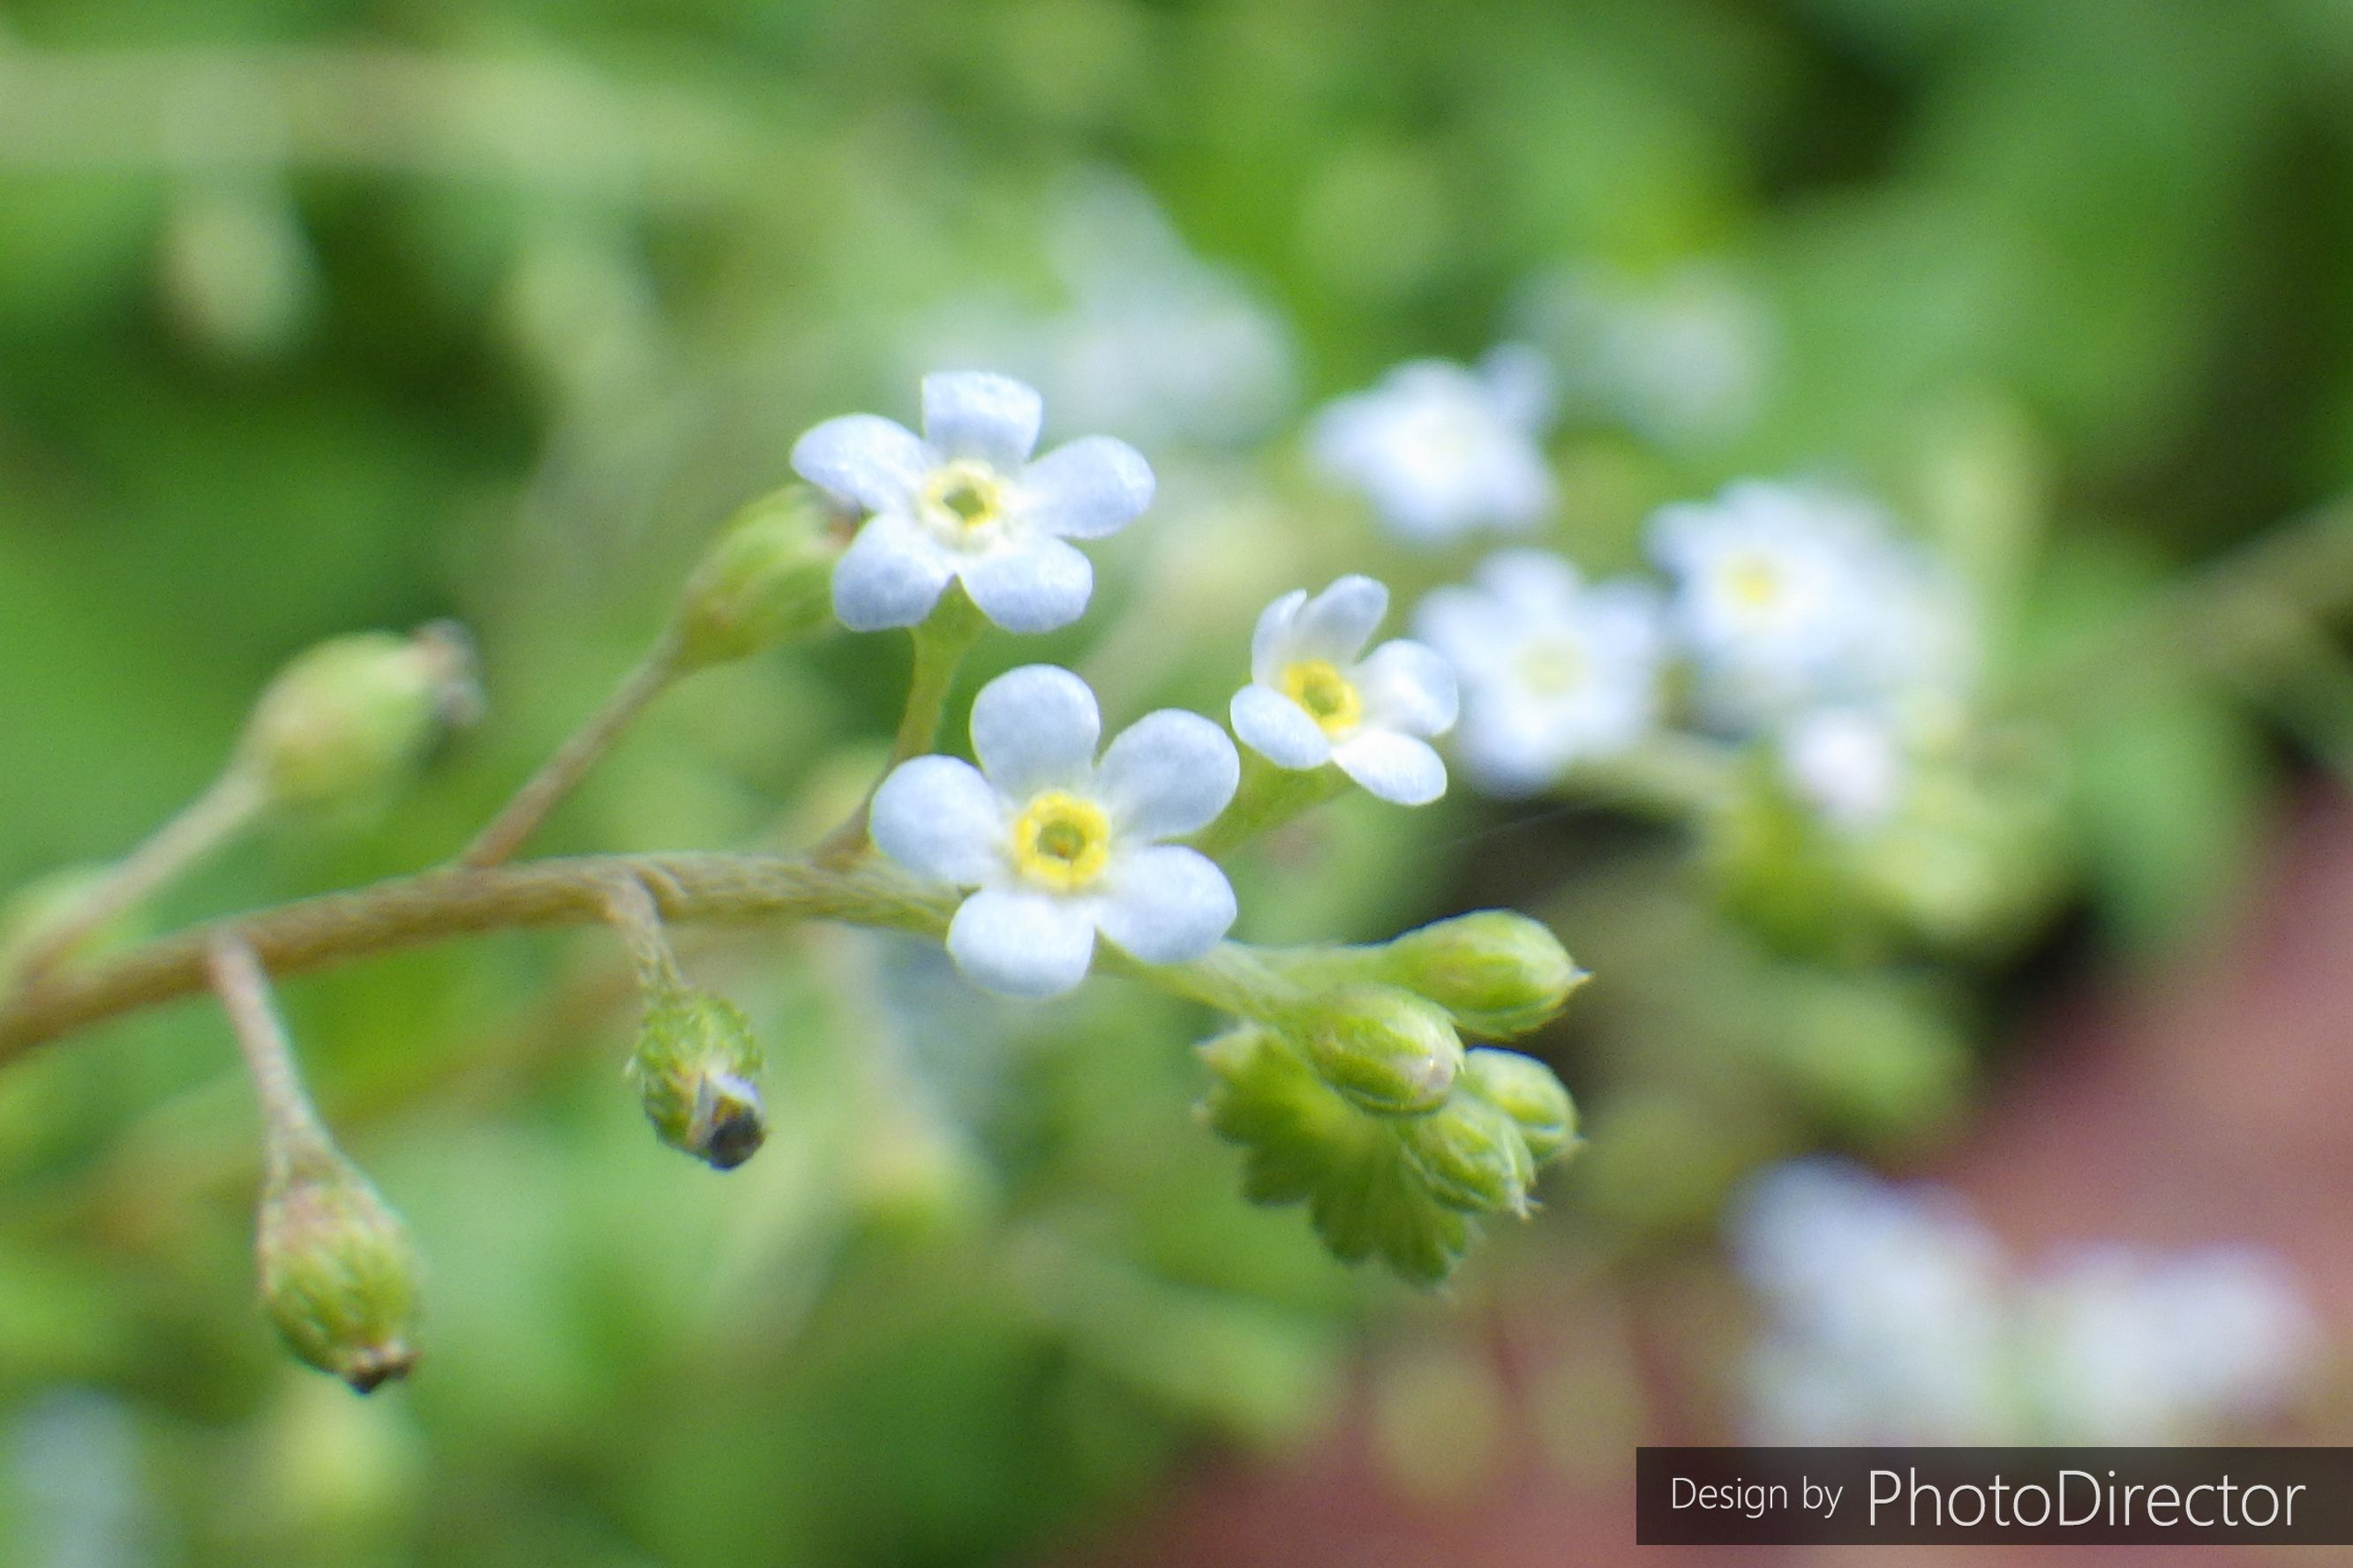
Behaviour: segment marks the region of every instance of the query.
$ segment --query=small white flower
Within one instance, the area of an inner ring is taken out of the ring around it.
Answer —
[[[1417,613],[1416,631],[1451,663],[1463,684],[1462,724],[1456,745],[1475,783],[1494,795],[1525,795],[1552,785],[1570,766],[1619,754],[1646,736],[1657,723],[1662,640],[1657,598],[1648,587],[1630,581],[1587,586],[1570,563],[1544,551],[1514,550],[1491,555],[1474,573],[1472,585],[1440,588],[1424,598]]]
[[[1799,801],[1837,830],[1862,834],[1887,821],[1901,803],[1912,772],[1904,738],[1887,714],[1862,708],[1841,706],[1811,710],[1790,721],[1780,732],[1779,752],[1783,773]]]
[[[1832,490],[1757,481],[1729,485],[1714,501],[1662,508],[1650,527],[1652,553],[1674,579],[1673,622],[1696,661],[1703,716],[1713,724],[1742,730],[1813,705],[1833,702],[1908,702],[1932,692],[1953,693],[1965,684],[1970,661],[1968,616],[1957,585],[1922,552],[1899,542],[1885,513],[1866,500]]]
[[[1375,579],[1354,574],[1338,579],[1312,599],[1301,589],[1283,595],[1261,614],[1251,642],[1251,683],[1239,690],[1229,708],[1234,731],[1243,742],[1281,768],[1307,771],[1332,763],[1369,793],[1394,803],[1419,806],[1440,797],[1446,787],[1445,765],[1424,738],[1444,733],[1457,719],[1458,695],[1454,672],[1435,651],[1415,641],[1392,640],[1364,655],[1366,646],[1388,609],[1388,589]]]
[[[1200,715],[1172,710],[1148,714],[1115,738],[1096,763],[1101,721],[1093,694],[1081,679],[1060,667],[1032,666],[1012,670],[984,686],[974,701],[969,730],[979,767],[939,754],[913,759],[894,769],[876,795],[870,821],[872,837],[884,854],[918,875],[976,891],[961,904],[949,931],[946,948],[968,979],[1000,994],[1044,998],[1069,990],[1086,975],[1098,931],[1138,960],[1168,964],[1199,956],[1222,938],[1237,915],[1232,889],[1219,867],[1192,848],[1160,842],[1202,829],[1224,809],[1238,787],[1239,757],[1223,731]]]
[[[806,432],[794,447],[792,465],[806,479],[871,514],[833,574],[836,614],[853,631],[913,626],[926,618],[951,579],[956,579],[988,618],[1010,632],[1045,632],[1071,623],[1084,611],[1092,585],[1092,565],[1068,541],[1111,535],[1138,515],[1151,500],[1155,479],[1145,459],[1125,444],[1103,436],[1073,440],[1030,462],[1042,421],[1042,402],[1031,387],[1000,375],[961,372],[926,376],[922,386],[923,437],[878,416],[855,415],[828,419]]]
[[[1439,360],[1414,361],[1393,368],[1375,389],[1338,398],[1318,416],[1309,437],[1314,458],[1331,477],[1361,491],[1393,531],[1414,542],[1438,542],[1480,529],[1523,531],[1542,519],[1554,505],[1554,485],[1539,440],[1550,415],[1551,372],[1540,354],[1521,344],[1491,351],[1476,371]]]

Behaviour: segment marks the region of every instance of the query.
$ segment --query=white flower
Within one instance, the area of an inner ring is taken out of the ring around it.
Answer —
[[[2220,1245],[2167,1257],[2110,1243],[2084,1249],[2039,1282],[2027,1301],[2028,1352],[2054,1440],[2088,1444],[2185,1443],[2210,1436],[2219,1419],[2253,1415],[2282,1402],[2318,1358],[2320,1333],[2309,1307],[2276,1257],[2256,1248]]]
[[[1220,940],[1237,915],[1233,892],[1219,866],[1191,848],[1159,842],[1202,829],[1224,809],[1238,787],[1239,757],[1223,731],[1198,714],[1168,710],[1146,715],[1113,740],[1096,764],[1100,719],[1093,694],[1077,675],[1052,666],[1030,666],[1012,670],[984,686],[973,704],[969,729],[979,767],[938,754],[905,762],[888,776],[873,802],[870,830],[881,851],[915,874],[976,891],[958,908],[946,948],[968,979],[1000,994],[1044,998],[1069,990],[1087,973],[1097,931],[1139,960],[1167,964],[1198,957]]]
[[[1646,586],[1628,581],[1587,586],[1570,563],[1545,552],[1514,549],[1492,555],[1475,570],[1472,585],[1440,588],[1427,595],[1417,611],[1416,630],[1455,668],[1463,686],[1462,723],[1456,743],[1462,761],[1480,786],[1496,795],[1526,795],[1550,785],[1573,765],[1620,753],[1643,738],[1657,723],[1662,639],[1657,598]]]
[[[1388,591],[1379,581],[1354,574],[1338,579],[1312,599],[1301,589],[1284,595],[1261,614],[1251,642],[1251,683],[1237,692],[1229,710],[1235,733],[1280,768],[1306,771],[1332,763],[1371,794],[1397,804],[1419,806],[1440,797],[1446,787],[1445,765],[1424,738],[1445,733],[1458,716],[1455,674],[1435,650],[1402,638],[1362,653],[1388,607]]]
[[[1901,803],[1912,772],[1904,738],[1888,715],[1861,707],[1835,706],[1809,710],[1785,725],[1778,741],[1782,770],[1798,799],[1835,829],[1850,833],[1863,833],[1887,821]]]
[[[1068,625],[1082,614],[1093,585],[1091,563],[1066,540],[1098,538],[1117,531],[1146,508],[1155,489],[1151,468],[1134,448],[1106,437],[1082,437],[1029,462],[1041,426],[1042,403],[1034,390],[1007,377],[973,372],[928,375],[922,384],[923,437],[880,416],[852,415],[828,420],[808,430],[793,448],[793,467],[804,478],[871,514],[833,573],[833,597],[839,618],[854,631],[913,626],[924,620],[953,577],[993,622],[1010,632],[1042,632]]]
[[[1722,728],[1746,729],[1808,707],[1837,701],[1906,704],[1932,695],[1952,697],[1966,683],[1971,660],[1968,617],[1957,584],[1924,553],[1897,541],[1885,513],[1863,500],[1835,491],[1758,480],[1729,485],[1714,501],[1662,507],[1650,527],[1651,552],[1675,582],[1672,618],[1696,662],[1703,718]]]
[[[1330,476],[1360,490],[1392,531],[1410,540],[1435,543],[1481,528],[1521,531],[1541,520],[1554,503],[1554,484],[1538,440],[1550,415],[1550,370],[1538,353],[1520,344],[1491,351],[1476,371],[1439,360],[1415,361],[1392,369],[1377,388],[1337,399],[1318,416],[1309,437],[1314,459]]]
[[[2320,1331],[2307,1302],[2277,1258],[2254,1248],[2221,1246],[2166,1254],[2098,1244],[2026,1279],[2017,1278],[1992,1237],[1946,1190],[1893,1185],[1842,1162],[1799,1160],[1761,1175],[1734,1215],[1735,1259],[1767,1310],[1767,1330],[1748,1358],[1752,1438],[1764,1444],[2163,1444],[2211,1439],[2218,1422],[2275,1409],[2318,1358]]]

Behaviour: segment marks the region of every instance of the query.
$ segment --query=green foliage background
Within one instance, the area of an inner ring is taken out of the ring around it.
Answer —
[[[1528,276],[1572,261],[1649,275],[1696,256],[1729,267],[1778,324],[1768,396],[1736,440],[1672,452],[1597,425],[1562,437],[1566,546],[1598,569],[1630,562],[1642,513],[1739,473],[1831,469],[1867,479],[1973,569],[1999,612],[1996,665],[2023,669],[2147,600],[2181,566],[2335,492],[2353,463],[2353,13],[2322,0],[1585,0],[1434,6],[1400,1],[888,0],[873,4],[15,0],[0,24],[0,886],[120,852],[208,779],[259,684],[293,651],[335,631],[457,616],[481,638],[493,715],[381,823],[262,838],[170,897],[157,924],[391,874],[450,854],[635,654],[709,530],[780,479],[797,430],[851,407],[910,414],[903,323],[975,289],[1053,297],[1041,237],[1071,175],[1116,168],[1143,182],[1196,249],[1244,271],[1295,324],[1306,401],[1362,384],[1399,357],[1482,352]],[[769,1040],[777,1128],[761,1159],[723,1181],[656,1147],[619,1081],[628,1005],[593,940],[498,938],[304,981],[287,997],[325,1108],[433,1258],[430,1363],[414,1386],[362,1404],[279,1359],[249,1296],[251,1114],[219,1020],[186,1006],[47,1051],[0,1081],[0,1562],[248,1563],[948,1563],[1018,1557],[1108,1515],[1203,1437],[1278,1445],[1312,1427],[1359,1331],[1424,1310],[1328,1262],[1293,1215],[1244,1207],[1234,1159],[1191,1120],[1200,1017],[1114,984],[1048,1014],[982,1018],[878,977],[904,958],[837,932],[721,945],[702,957]],[[1812,1138],[1950,1128],[1974,1008],[1932,982],[1785,966],[1696,915],[1679,875],[1583,819],[1512,832],[1466,801],[1409,823],[1359,800],[1243,887],[1247,936],[1370,936],[1482,900],[1544,909],[1605,983],[1555,1052],[1577,1088],[1623,1087],[1553,1221],[1488,1266],[1494,1287],[1593,1230],[1699,1222],[1740,1163]],[[2249,706],[2188,647],[2107,676],[2064,725],[2069,833],[2042,867],[2124,944],[2177,937],[2231,885],[2294,715]],[[551,849],[794,841],[840,814],[888,739],[904,651],[868,637],[703,677],[655,715],[547,835]],[[1290,433],[1229,470],[1262,500],[1146,523],[1115,546],[1087,626],[987,659],[1101,657],[1107,709],[1223,708],[1251,616],[1275,592],[1368,563],[1417,588],[1461,566],[1398,558],[1350,508],[1301,482]],[[1164,643],[1095,648],[1134,603],[1156,605]]]

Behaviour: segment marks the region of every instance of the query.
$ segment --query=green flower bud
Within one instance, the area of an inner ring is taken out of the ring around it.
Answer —
[[[649,1121],[664,1142],[722,1171],[733,1170],[755,1153],[766,1137],[764,1106],[753,1080],[762,1068],[761,1052],[745,1016],[725,999],[696,992],[671,988],[656,994],[648,1007],[629,1068]]]
[[[1461,1045],[1443,1010],[1422,997],[1394,986],[1368,985],[1349,988],[1334,994],[1305,1022],[1304,1043],[1319,1076],[1359,1107],[1385,1115],[1409,1115],[1430,1110],[1446,1100],[1462,1059]]]
[[[786,641],[818,632],[832,623],[831,574],[845,543],[821,495],[807,487],[792,486],[754,501],[739,512],[700,563],[684,590],[673,626],[681,669],[691,669],[740,659]]]
[[[1569,1094],[1546,1065],[1523,1053],[1493,1048],[1476,1048],[1467,1053],[1464,1083],[1472,1093],[1505,1112],[1518,1125],[1533,1159],[1541,1164],[1567,1150],[1577,1139],[1577,1113]]]
[[[1420,993],[1447,1009],[1465,1031],[1486,1037],[1509,1037],[1533,1030],[1557,1014],[1570,993],[1588,978],[1548,929],[1536,921],[1512,911],[1493,910],[1438,921],[1405,934],[1388,943],[1381,960],[1381,978]]]
[[[330,1149],[314,1149],[274,1171],[260,1203],[258,1250],[263,1302],[289,1344],[305,1363],[341,1378],[362,1394],[408,1373],[417,1360],[418,1262],[401,1222],[362,1173]]]
[[[245,731],[238,758],[272,805],[298,810],[316,810],[353,804],[397,780],[420,759],[446,725],[470,721],[479,706],[470,647],[460,628],[438,622],[406,638],[388,633],[355,634],[320,644],[293,659],[263,692]]]
[[[1452,1208],[1470,1213],[1506,1211],[1525,1215],[1535,1169],[1526,1139],[1516,1121],[1504,1110],[1472,1094],[1457,1094],[1434,1111],[1401,1124],[1408,1157],[1433,1197]]]

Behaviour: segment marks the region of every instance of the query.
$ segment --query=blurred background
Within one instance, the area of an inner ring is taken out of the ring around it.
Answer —
[[[771,1054],[769,1148],[723,1180],[658,1147],[620,1079],[634,1006],[619,956],[596,936],[499,935],[303,979],[284,996],[325,1114],[410,1222],[431,1263],[428,1360],[412,1383],[363,1401],[280,1354],[250,1287],[256,1122],[224,1023],[195,1005],[101,1028],[0,1074],[0,1563],[34,1568],[194,1564],[1567,1563],[1630,1558],[1632,1447],[1713,1438],[2353,1439],[2353,1253],[2341,1221],[2353,1189],[2353,675],[2332,626],[2353,593],[2353,11],[2327,0],[1581,0],[1436,8],[1398,0],[893,0],[857,6],[721,0],[6,0],[0,47],[0,889],[120,854],[206,784],[269,674],[322,637],[455,616],[480,640],[490,713],[380,817],[255,835],[147,912],[154,928],[397,873],[449,856],[638,654],[717,523],[784,479],[797,433],[853,408],[909,419],[923,370],[1001,368],[1046,392],[1050,438],[1110,430],[1144,448],[1162,480],[1154,512],[1100,552],[1096,608],[1068,633],[987,642],[971,679],[1043,658],[1082,669],[1113,721],[1170,702],[1222,714],[1261,605],[1364,569],[1411,601],[1473,568],[1480,541],[1412,544],[1310,459],[1314,411],[1406,360],[1533,344],[1554,380],[1543,542],[1598,574],[1641,569],[1645,519],[1744,476],[1820,478],[1868,495],[1969,585],[1978,742],[1938,774],[1937,806],[1860,851],[1730,795],[1668,814],[1577,788],[1408,812],[1350,798],[1237,868],[1248,939],[1361,939],[1488,903],[1539,914],[1598,977],[1532,1046],[1577,1091],[1590,1144],[1440,1293],[1333,1262],[1296,1212],[1247,1206],[1234,1154],[1196,1121],[1198,1012],[1117,983],[1044,1009],[981,1005],[925,952],[828,928],[697,942],[690,962],[753,1013]],[[700,677],[653,713],[543,836],[550,850],[805,843],[856,800],[890,742],[904,639],[850,637]]]

